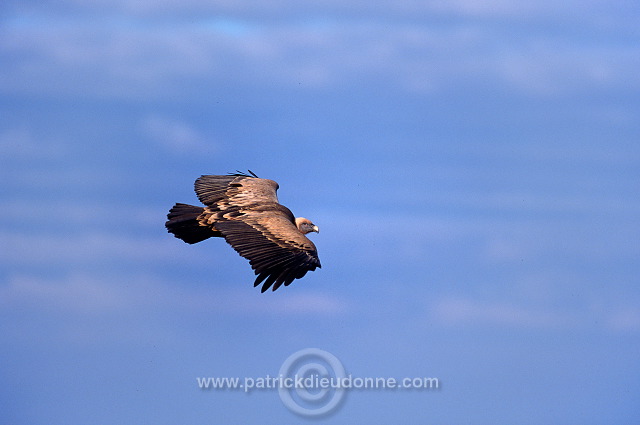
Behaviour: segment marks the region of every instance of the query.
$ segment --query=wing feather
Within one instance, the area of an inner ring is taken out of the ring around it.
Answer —
[[[194,186],[196,194],[201,202],[206,205],[211,206],[215,205],[222,210],[235,206],[245,206],[266,203],[278,203],[277,194],[278,184],[273,180],[250,177],[239,175],[231,175],[227,176],[217,175],[203,175],[197,179]]]
[[[290,222],[286,216],[276,210],[269,220],[261,219],[262,213],[255,217],[249,211],[240,219],[223,221],[216,224],[216,228],[220,231],[228,243],[243,257],[248,259],[257,276],[253,286],[257,286],[264,281],[261,291],[264,292],[270,288],[275,290],[283,284],[288,285],[295,279],[303,276],[308,272],[321,267],[315,246],[308,238],[298,231],[294,223]],[[277,220],[278,215],[281,219]]]

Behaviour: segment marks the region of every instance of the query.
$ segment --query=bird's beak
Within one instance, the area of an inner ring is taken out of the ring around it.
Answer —
[[[313,231],[317,233],[319,233],[319,229],[318,226],[314,225],[313,227]]]

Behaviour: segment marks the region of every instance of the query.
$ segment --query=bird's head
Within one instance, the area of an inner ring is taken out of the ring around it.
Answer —
[[[320,233],[319,232],[319,228],[306,218],[299,217],[295,219],[295,223],[298,229],[301,233],[306,234],[312,232]]]

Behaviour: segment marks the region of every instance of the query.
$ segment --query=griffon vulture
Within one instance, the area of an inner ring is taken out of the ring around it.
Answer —
[[[319,228],[306,218],[295,218],[289,209],[278,203],[276,192],[279,186],[275,181],[259,178],[249,170],[250,175],[239,172],[227,175],[203,175],[195,181],[195,192],[205,207],[176,203],[168,214],[168,220],[165,224],[168,231],[190,245],[212,237],[222,237],[243,257],[248,259],[257,276],[253,286],[257,286],[264,282],[260,291],[264,292],[272,286],[273,292],[282,285],[288,286],[293,280],[301,278],[308,272],[321,267],[316,247],[305,235],[311,232],[319,232]]]

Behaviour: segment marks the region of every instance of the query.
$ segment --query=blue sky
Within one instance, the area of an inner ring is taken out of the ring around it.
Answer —
[[[201,391],[196,376],[274,376],[288,355],[314,346],[334,354],[354,376],[437,376],[443,384],[439,391],[351,391],[340,408],[322,421],[335,424],[437,423],[442,424],[632,424],[640,420],[640,265],[640,189],[640,7],[632,1],[570,1],[336,2],[152,0],[8,2],[0,6],[0,171],[3,219],[0,225],[0,379],[0,422],[13,424],[164,423],[317,423],[289,412],[274,391]],[[276,293],[258,293],[248,264],[220,239],[189,246],[168,235],[162,225],[173,202],[198,203],[191,186],[200,174],[221,174],[248,169],[280,183],[279,201],[318,224],[322,233],[312,236],[324,267]]]

